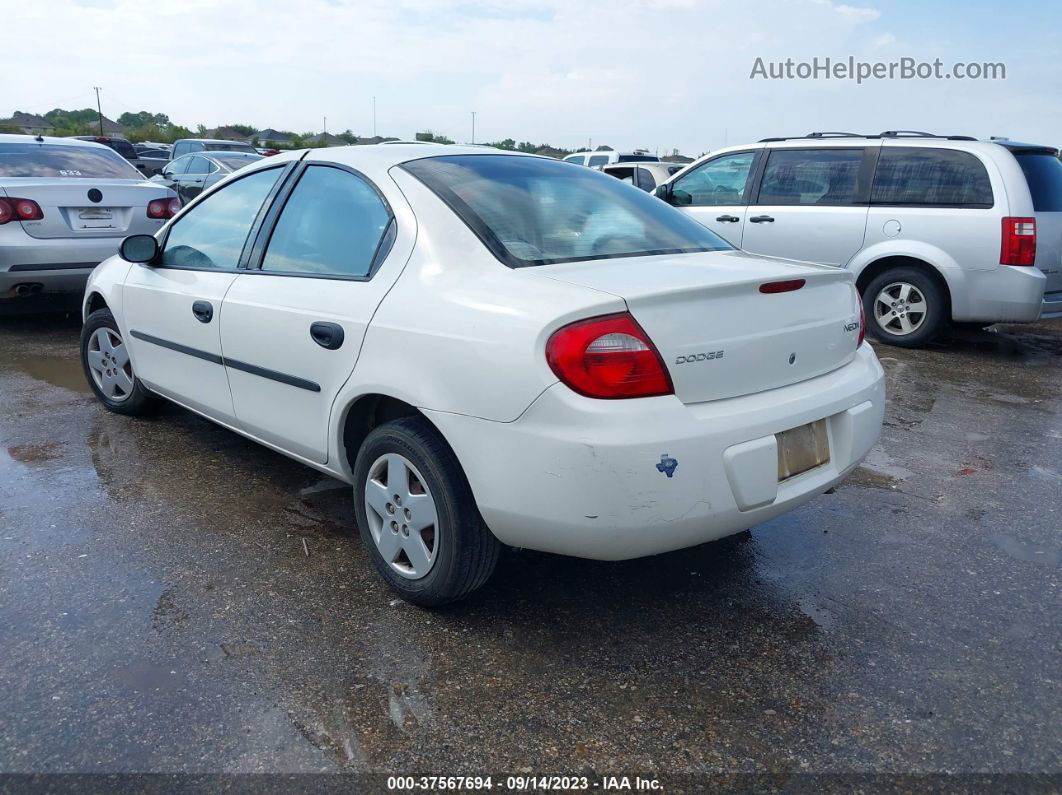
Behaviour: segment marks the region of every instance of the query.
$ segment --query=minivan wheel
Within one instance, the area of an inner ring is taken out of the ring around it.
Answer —
[[[405,417],[378,426],[367,436],[358,453],[354,468],[354,491],[356,519],[360,535],[380,575],[405,601],[432,608],[460,598],[482,586],[493,572],[501,546],[484,523],[462,469],[453,451],[431,424],[421,417]]]
[[[946,302],[942,291],[935,281],[918,269],[899,267],[887,270],[872,280],[863,291],[864,311],[868,321],[868,331],[878,340],[901,347],[921,347],[940,335],[946,321]]]
[[[138,416],[148,413],[156,407],[158,399],[144,387],[134,373],[127,347],[110,309],[100,309],[90,313],[83,326],[80,340],[81,358],[84,372],[89,385],[99,401],[109,410],[123,415]]]

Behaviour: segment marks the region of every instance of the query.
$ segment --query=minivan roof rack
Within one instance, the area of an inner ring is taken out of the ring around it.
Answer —
[[[779,142],[793,140],[804,140],[808,139],[817,140],[832,138],[860,138],[865,139],[888,138],[929,138],[951,140],[973,141],[978,140],[972,136],[954,135],[938,135],[926,132],[905,130],[889,130],[874,134],[867,135],[847,132],[826,131],[814,132],[801,136],[771,137],[760,139],[759,143]]]
[[[951,140],[964,140],[973,141],[978,140],[972,136],[954,135],[939,135],[921,131],[903,130],[890,130],[879,133],[877,137],[888,138],[900,138],[904,137],[923,138],[935,138]]]

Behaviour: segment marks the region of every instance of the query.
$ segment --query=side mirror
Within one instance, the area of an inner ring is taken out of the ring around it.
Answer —
[[[119,254],[127,262],[148,264],[155,260],[159,253],[158,241],[152,235],[140,234],[126,237],[122,242],[119,248]]]
[[[653,192],[656,197],[667,203],[671,204],[671,188],[670,184],[661,184]]]

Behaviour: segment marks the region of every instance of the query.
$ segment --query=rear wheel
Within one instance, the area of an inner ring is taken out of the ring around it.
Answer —
[[[355,460],[355,512],[360,535],[383,579],[406,601],[428,607],[441,605],[469,594],[487,581],[497,562],[500,544],[484,523],[456,456],[438,432],[422,417],[405,417],[381,425],[368,434]]]
[[[916,268],[896,267],[885,271],[870,282],[863,292],[864,311],[867,319],[868,332],[877,339],[892,345],[904,347],[918,347],[927,344],[940,334],[947,320],[947,304],[944,293],[935,280]]]
[[[146,389],[135,375],[125,342],[110,309],[97,309],[89,315],[81,331],[81,357],[86,379],[97,398],[108,410],[122,414],[136,416],[148,413],[155,407],[158,399]]]

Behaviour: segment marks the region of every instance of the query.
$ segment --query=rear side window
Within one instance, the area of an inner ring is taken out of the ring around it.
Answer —
[[[607,164],[609,161],[609,155],[594,155],[589,158],[588,165],[592,167]]]
[[[1062,162],[1055,156],[1047,153],[1025,154],[1015,153],[1016,158],[1024,173],[1032,198],[1035,212],[1062,212]]]
[[[134,147],[129,141],[122,139],[108,139],[105,143],[122,156],[128,159],[135,158],[137,155]]]
[[[209,195],[175,221],[167,236],[161,264],[168,267],[203,269],[235,269],[252,226],[265,200],[283,172],[283,168],[272,168],[259,171],[237,180]]]
[[[990,181],[985,167],[977,157],[967,152],[937,148],[883,147],[880,152],[871,192],[871,204],[883,205],[963,207],[974,208],[991,208],[994,203]]]
[[[42,177],[143,179],[142,175],[126,160],[109,148],[89,146],[9,143],[0,143],[0,177]]]
[[[573,169],[554,160],[510,155],[456,155],[415,160],[401,166],[439,196],[471,228],[496,257],[511,268],[581,260],[722,250],[732,247],[701,224],[642,191],[629,189],[612,176],[589,169]]]
[[[830,206],[851,205],[856,201],[858,176],[864,153],[864,149],[813,149],[807,150],[777,149],[771,151],[764,171],[756,204],[762,205],[809,205]]]
[[[325,166],[310,166],[300,179],[286,203],[272,234],[261,267],[263,271],[363,278],[369,276],[380,244],[391,222],[391,214],[381,197],[366,181],[347,171]]]

